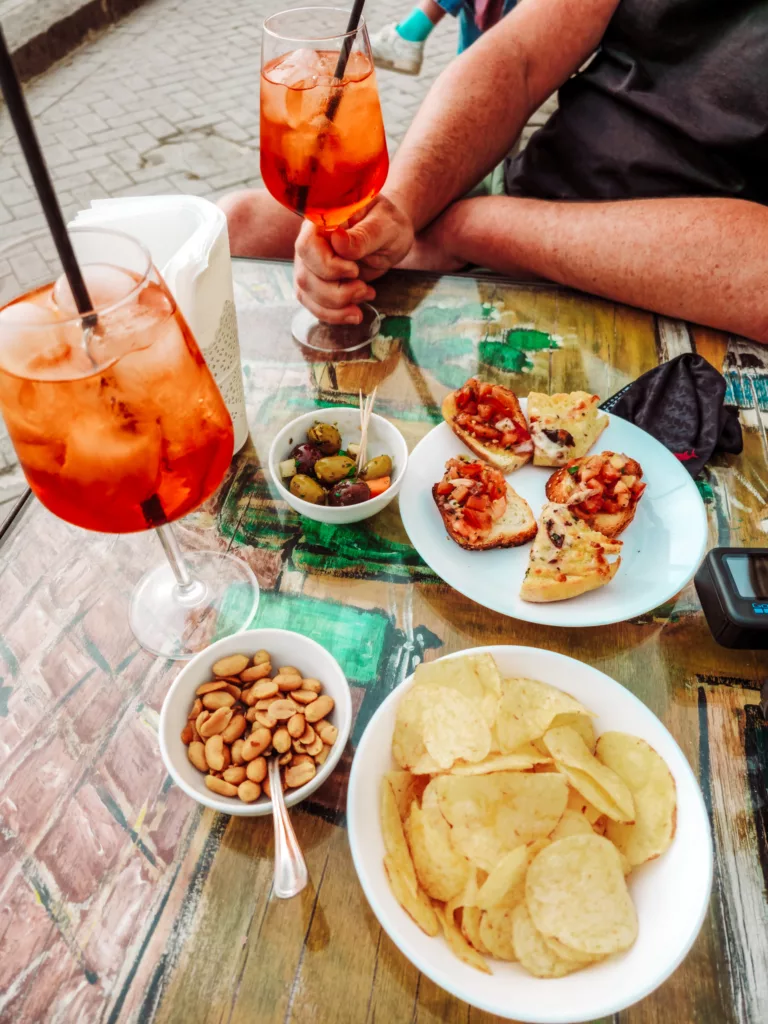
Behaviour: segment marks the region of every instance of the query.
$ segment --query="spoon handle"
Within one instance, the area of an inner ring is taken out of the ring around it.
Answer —
[[[274,884],[273,890],[276,897],[282,899],[289,899],[300,893],[308,884],[308,874],[305,862],[285,805],[277,759],[273,757],[269,762],[269,775],[275,839]]]

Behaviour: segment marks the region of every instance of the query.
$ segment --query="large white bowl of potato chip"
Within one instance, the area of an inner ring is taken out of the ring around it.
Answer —
[[[485,1011],[529,1024],[574,1024],[611,1015],[645,997],[669,977],[690,950],[705,917],[712,881],[712,847],[707,813],[696,779],[675,740],[654,714],[623,686],[594,668],[563,655],[535,648],[498,646],[465,651],[422,666],[382,704],[367,727],[354,758],[348,796],[348,828],[354,863],[367,898],[385,931],[417,968],[450,993]]]

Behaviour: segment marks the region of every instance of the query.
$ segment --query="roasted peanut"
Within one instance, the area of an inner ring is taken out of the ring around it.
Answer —
[[[245,766],[231,766],[224,771],[222,777],[225,781],[235,785],[238,785],[245,780],[247,776]]]
[[[306,720],[311,723],[316,722],[330,714],[334,707],[334,700],[328,694],[324,694],[317,697],[318,698],[306,707],[304,712]]]
[[[271,655],[267,651],[262,649],[255,653],[252,658],[252,663],[254,666],[265,663],[271,663]]]
[[[238,788],[234,785],[222,779],[208,774],[205,779],[206,786],[212,791],[220,795],[228,797],[233,797],[238,795]]]
[[[296,713],[287,721],[287,729],[290,735],[294,739],[299,739],[305,730],[306,726],[304,715],[300,713]]]
[[[314,763],[301,762],[303,763],[296,765],[290,765],[287,769],[285,775],[285,782],[288,788],[298,788],[306,784],[315,776],[316,772]]]
[[[305,729],[301,736],[297,738],[304,744],[308,745],[314,740],[316,733],[314,729],[310,724],[305,724]]]
[[[249,660],[247,656],[240,654],[234,654],[221,659],[214,664],[212,670],[214,675],[218,678],[225,677],[236,676],[248,666]]]
[[[271,730],[275,727],[277,723],[275,719],[270,715],[268,711],[260,711],[256,708],[254,708],[255,715],[254,716],[254,721],[260,725]]]
[[[275,697],[263,698],[257,701],[255,705],[256,710],[260,711],[264,711],[268,710],[275,701],[281,699],[280,697],[276,696]]]
[[[316,679],[310,677],[302,680],[302,689],[312,691],[319,694],[322,690],[322,684]]]
[[[278,694],[278,686],[275,680],[264,680],[254,684],[251,691],[255,696],[257,700],[273,697]]]
[[[293,752],[289,750],[278,758],[278,765],[283,766],[290,764],[293,758]]]
[[[256,719],[257,709],[254,707],[249,707],[245,715],[247,722],[253,723]]]
[[[296,667],[292,666],[282,666],[278,668],[278,675],[296,675],[301,677],[301,673]]]
[[[264,780],[267,774],[267,764],[266,760],[262,755],[247,763],[246,770],[247,778],[253,782],[260,783]]]
[[[232,695],[225,691],[218,691],[204,695],[202,699],[204,706],[212,712],[224,707],[229,708],[235,703],[235,699]]]
[[[263,727],[253,729],[250,735],[246,738],[241,752],[244,759],[248,762],[261,754],[270,746],[272,738],[269,730]]]
[[[254,691],[254,687],[253,685],[242,692],[241,697],[242,702],[249,707],[254,706],[258,700],[258,696]]]
[[[330,752],[330,747],[324,744],[322,749],[315,757],[315,761],[318,766],[324,764],[327,759]]]
[[[238,785],[237,793],[238,797],[244,802],[249,803],[256,801],[261,796],[261,786],[250,780],[245,780]]]
[[[272,671],[271,663],[268,661],[245,669],[239,676],[240,680],[244,683],[250,683],[264,678],[270,675]]]
[[[203,723],[210,717],[210,712],[207,710],[202,710],[195,720],[195,726],[196,730],[199,734]]]
[[[193,704],[187,719],[196,719],[199,715],[203,709],[202,701],[198,698],[196,698]]]
[[[279,721],[285,721],[292,717],[300,708],[291,700],[287,698],[275,701],[270,707],[269,711],[272,717]]]
[[[216,734],[223,732],[230,723],[232,716],[232,711],[227,707],[222,707],[212,713],[210,717],[203,723],[202,727],[198,730],[202,738],[206,740]]]
[[[303,682],[302,678],[297,675],[279,675],[275,677],[274,681],[282,692],[288,692],[298,690],[302,688]]]
[[[325,744],[332,746],[338,735],[338,729],[325,719],[322,719],[314,725],[315,732],[319,735]]]
[[[293,749],[295,753],[300,754],[306,754],[306,749],[303,743],[298,740],[294,740],[292,744]]]
[[[272,743],[274,748],[278,753],[283,754],[291,749],[291,737],[286,727],[281,727],[283,728],[276,729],[272,737]]]
[[[225,748],[228,752],[221,737],[218,733],[206,740],[205,747],[205,757],[209,767],[215,771],[222,771],[226,766]]]
[[[305,745],[307,754],[313,757],[318,756],[324,745],[322,740],[317,734],[311,743]]]
[[[197,697],[201,697],[209,693],[223,690],[226,688],[227,684],[225,680],[217,680],[215,681],[207,682],[199,686],[195,692]]]
[[[262,788],[264,793],[267,797],[271,799],[271,793],[269,779],[267,775],[262,782]]]
[[[240,701],[242,692],[241,687],[232,683],[228,683],[226,687],[226,692],[230,694],[234,699],[236,701]]]
[[[293,760],[293,765],[300,765],[306,763],[313,764],[313,759],[309,755],[304,753],[305,754],[295,754]]]
[[[188,756],[189,760],[200,772],[208,772],[208,765],[206,760],[204,744],[199,741],[194,741],[189,744],[188,751]]]
[[[241,739],[236,739],[232,745],[231,751],[232,763],[235,765],[241,765],[245,763],[244,759],[242,756],[242,747],[245,741]]]
[[[194,724],[188,721],[181,733],[181,740],[185,745],[189,745],[194,740],[195,732]]]
[[[243,735],[247,727],[247,722],[244,715],[240,714],[235,714],[221,734],[225,743],[232,744]]]
[[[305,706],[306,705],[310,704],[318,699],[318,694],[313,691],[301,689],[293,692],[290,698]]]

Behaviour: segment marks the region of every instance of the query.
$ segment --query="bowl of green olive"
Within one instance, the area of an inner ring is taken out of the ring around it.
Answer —
[[[314,520],[330,524],[349,524],[369,518],[387,506],[400,491],[408,459],[407,445],[400,431],[381,415],[371,414],[368,429],[365,462],[358,470],[357,463],[361,441],[360,414],[357,408],[335,407],[314,410],[291,421],[276,436],[270,449],[269,462],[271,475],[280,495],[294,510]]]

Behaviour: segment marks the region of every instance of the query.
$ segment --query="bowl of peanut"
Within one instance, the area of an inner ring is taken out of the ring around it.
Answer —
[[[313,793],[330,776],[346,745],[352,721],[350,688],[338,662],[324,647],[304,635],[281,629],[255,629],[224,638],[199,653],[182,670],[167,693],[161,712],[159,733],[162,758],[175,783],[189,796],[212,809],[228,814],[250,816],[272,814],[268,776],[268,758],[279,758],[286,805],[291,807]]]

